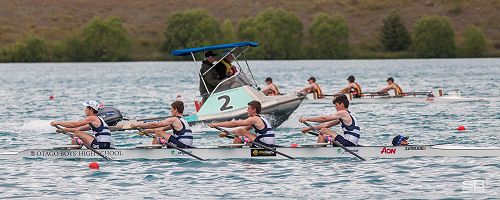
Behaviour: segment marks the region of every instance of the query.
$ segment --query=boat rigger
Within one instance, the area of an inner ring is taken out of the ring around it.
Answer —
[[[347,148],[365,158],[382,158],[387,159],[424,157],[496,157],[500,156],[500,147],[471,147],[448,145],[410,145],[408,146],[370,146],[348,147]],[[288,158],[265,149],[244,147],[240,148],[231,148],[235,145],[222,145],[218,147],[191,148],[185,150],[202,158],[210,160],[227,159],[288,159]],[[96,150],[104,155],[114,160],[147,159],[155,160],[160,159],[196,159],[185,153],[175,149],[165,148],[161,148],[157,145],[151,145],[134,148],[118,149],[110,149]],[[67,149],[56,148],[52,149],[29,149],[18,152],[8,152],[0,153],[0,159],[20,159],[27,158],[50,159],[79,159],[101,158],[97,153],[87,149]],[[324,147],[323,144],[312,144],[296,147],[280,147],[274,148],[278,151],[296,158],[309,159],[356,158],[351,154],[339,147],[328,146]]]

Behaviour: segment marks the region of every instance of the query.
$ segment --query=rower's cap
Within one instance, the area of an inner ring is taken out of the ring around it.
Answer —
[[[308,81],[311,80],[314,82],[316,82],[316,81],[315,77],[311,76],[308,80]]]
[[[217,56],[217,54],[215,54],[215,53],[211,51],[207,51],[206,53],[205,51],[205,57],[207,58],[211,56]]]
[[[400,146],[401,142],[401,141],[408,140],[409,138],[409,137],[401,135],[398,135],[394,137],[392,141],[393,146]]]
[[[352,75],[350,75],[347,79],[347,80],[352,82],[355,81],[355,77]]]
[[[386,82],[389,81],[394,82],[394,81],[393,77],[389,77],[386,81]]]
[[[100,105],[97,101],[91,100],[89,101],[88,101],[84,103],[81,104],[85,105],[83,106],[90,107],[95,110],[98,111],[100,107]]]

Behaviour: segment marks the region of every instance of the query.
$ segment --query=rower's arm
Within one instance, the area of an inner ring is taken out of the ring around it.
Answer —
[[[267,94],[268,90],[272,90],[271,89],[270,85],[267,86],[261,91],[265,94]]]
[[[77,130],[82,131],[86,131],[91,130],[91,129],[90,125],[86,125],[76,128]]]
[[[215,123],[212,124],[212,127],[216,126],[223,127],[228,127],[228,128],[244,126],[247,127],[252,125],[253,123],[253,118],[248,118],[244,120],[238,120],[225,122]]]
[[[303,121],[320,122],[326,122],[340,119],[341,118],[336,115],[326,115],[328,116],[323,116],[308,118],[303,118],[302,117]]]
[[[383,93],[387,93],[388,91],[392,89],[392,85],[385,87],[380,90],[379,92]]]
[[[59,125],[68,128],[75,128],[87,125],[92,122],[91,116],[86,118],[78,121],[67,121],[57,122],[53,122],[50,124]]]
[[[343,88],[338,92],[342,94],[349,93],[350,88],[348,87],[344,87],[346,88]]]
[[[331,128],[329,127],[335,126],[341,123],[340,122],[339,120],[333,120],[335,121],[330,121],[320,124],[314,127],[318,130],[320,130],[322,128]]]
[[[164,120],[159,122],[143,123],[133,124],[133,127],[137,127],[145,129],[153,129],[163,127],[167,128],[167,126],[170,127],[168,126],[174,123],[175,118],[171,117],[173,118],[168,118]]]
[[[309,85],[305,87],[300,91],[298,92],[306,92],[314,88],[314,86],[313,85]]]

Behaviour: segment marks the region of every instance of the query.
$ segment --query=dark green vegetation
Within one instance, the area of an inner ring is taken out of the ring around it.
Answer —
[[[249,52],[251,59],[338,59],[361,58],[442,58],[465,57],[488,57],[500,55],[500,45],[495,42],[496,25],[487,20],[489,10],[500,6],[494,1],[471,2],[467,0],[414,2],[402,0],[398,1],[384,0],[375,1],[367,0],[352,1],[342,0],[333,2],[323,1],[288,1],[287,7],[277,3],[270,5],[267,1],[253,4],[246,2],[224,1],[212,3],[203,1],[193,2],[205,8],[185,9],[190,5],[181,5],[176,1],[169,2],[167,7],[160,1],[145,2],[133,4],[129,1],[106,1],[97,5],[108,9],[101,10],[105,15],[94,13],[88,14],[90,8],[97,6],[96,2],[82,1],[75,1],[70,5],[53,5],[49,2],[26,0],[34,6],[47,6],[51,9],[60,11],[44,21],[29,18],[28,22],[21,20],[31,15],[43,18],[47,12],[37,13],[32,10],[16,10],[29,13],[15,12],[21,23],[15,28],[8,19],[10,3],[6,2],[0,22],[0,62],[89,61],[165,60],[186,59],[169,56],[171,50],[238,41],[255,41],[259,43],[259,47]],[[479,18],[470,17],[478,12],[469,12],[467,5],[481,10],[483,16]],[[69,8],[80,5],[71,12],[61,11],[61,7]],[[425,14],[411,15],[419,10]],[[78,17],[81,13],[87,13],[86,17]],[[51,26],[43,28],[45,22]],[[25,32],[16,32],[19,30],[29,30]],[[238,7],[232,4],[243,4]],[[103,16],[89,18],[87,16]],[[188,0],[182,3],[190,4]]]

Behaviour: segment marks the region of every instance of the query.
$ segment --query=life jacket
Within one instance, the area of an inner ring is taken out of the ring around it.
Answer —
[[[235,72],[233,72],[233,70],[232,65],[224,60],[220,61],[223,63],[226,69],[226,74],[228,77],[233,75]]]
[[[268,120],[263,117],[259,115],[257,115],[262,121],[264,123],[264,127],[263,129],[259,129],[253,125],[252,126],[257,136],[255,140],[258,140],[262,142],[270,145],[274,145],[275,143],[275,135],[273,130]]]
[[[346,111],[349,113],[352,122],[351,125],[347,125],[341,120],[343,119],[338,120],[341,122],[341,126],[343,130],[344,135],[344,139],[348,140],[354,144],[357,145],[360,138],[360,128],[358,124],[357,119],[349,112],[351,111]]]
[[[362,91],[361,87],[358,83],[354,82],[353,83],[357,86],[353,88],[352,87],[350,93],[354,93],[354,97],[361,97],[362,93]]]
[[[321,89],[317,83],[312,83],[315,84],[316,87],[314,87],[312,93],[313,91],[314,99],[316,99],[324,98],[324,97]]]
[[[97,116],[101,123],[102,124],[98,127],[94,127],[91,122],[90,125],[92,132],[93,132],[97,142],[106,142],[111,143],[112,140],[111,135],[111,131],[110,131],[108,126],[105,122],[101,117]]]
[[[402,96],[403,94],[402,88],[398,85],[394,83],[392,84],[396,87],[393,87],[395,91],[395,95],[398,96]]]

